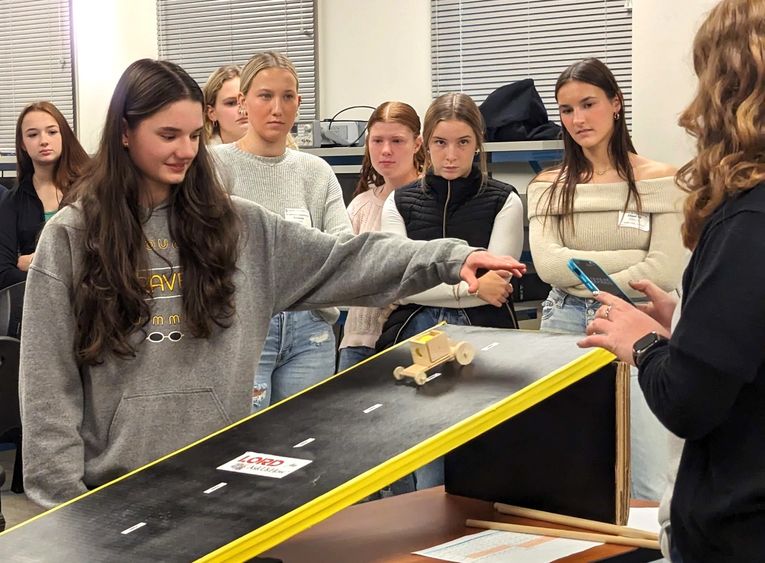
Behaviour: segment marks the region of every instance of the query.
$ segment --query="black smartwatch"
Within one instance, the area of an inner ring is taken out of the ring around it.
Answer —
[[[633,345],[633,359],[634,365],[638,368],[640,368],[642,361],[648,352],[658,347],[668,344],[669,340],[663,336],[654,331],[647,334],[637,340]]]

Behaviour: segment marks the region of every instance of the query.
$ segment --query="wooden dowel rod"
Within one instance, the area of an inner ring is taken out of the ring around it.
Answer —
[[[605,543],[647,548],[657,550],[661,549],[657,541],[640,538],[626,537],[613,535],[601,534],[590,532],[579,532],[575,531],[532,526],[528,526],[488,521],[468,519],[465,524],[469,527],[472,527],[546,536],[565,538]]]
[[[511,515],[565,525],[573,527],[582,528],[608,534],[629,537],[642,538],[652,540],[658,540],[658,534],[648,531],[581,518],[510,505],[501,503],[494,503],[494,508],[501,513]]]

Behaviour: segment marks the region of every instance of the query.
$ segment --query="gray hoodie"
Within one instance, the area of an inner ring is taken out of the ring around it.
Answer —
[[[66,207],[46,224],[27,280],[22,334],[20,392],[24,433],[23,454],[26,492],[31,499],[46,507],[56,505],[213,432],[249,414],[253,376],[272,315],[288,308],[313,309],[337,305],[380,306],[442,283],[457,283],[459,271],[471,249],[459,241],[444,239],[425,243],[379,233],[337,237],[287,221],[255,204],[232,197],[244,223],[236,283],[236,314],[231,328],[214,330],[210,339],[196,339],[184,328],[181,293],[182,275],[175,241],[170,240],[166,207],[156,208],[143,228],[147,242],[157,253],[149,252],[149,271],[140,273],[152,289],[152,320],[131,338],[138,352],[133,359],[123,360],[110,356],[100,365],[78,368],[74,355],[76,323],[72,305],[73,286],[82,274],[83,234],[81,212],[75,207]]]

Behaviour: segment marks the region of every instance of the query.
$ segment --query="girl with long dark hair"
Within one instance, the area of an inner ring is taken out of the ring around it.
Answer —
[[[83,172],[89,159],[62,113],[50,102],[42,101],[30,104],[24,108],[17,119],[15,148],[17,164],[16,169],[17,186],[0,201],[0,289],[24,281],[36,247],[38,236],[46,221],[55,214],[75,181]]]
[[[628,296],[637,297],[641,293],[629,283],[633,280],[649,279],[668,292],[679,286],[685,255],[680,236],[682,193],[674,181],[675,168],[638,155],[630,138],[625,118],[624,98],[613,75],[606,65],[597,59],[586,59],[573,64],[561,73],[556,84],[556,96],[563,126],[564,156],[562,164],[537,176],[528,187],[529,240],[534,267],[541,278],[553,287],[543,304],[540,329],[556,332],[583,334],[601,304],[567,267],[569,258],[592,259],[606,271]],[[664,468],[668,457],[668,447],[661,447],[666,432],[647,408],[634,373],[631,382],[631,439],[632,493],[633,497],[657,500],[661,495],[666,484]]]

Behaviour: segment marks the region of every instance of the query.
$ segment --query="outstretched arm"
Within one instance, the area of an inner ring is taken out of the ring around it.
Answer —
[[[335,237],[285,221],[259,207],[248,207],[243,217],[250,229],[248,242],[242,258],[262,262],[264,253],[268,256],[265,265],[271,280],[275,311],[291,308],[311,309],[337,305],[366,306],[383,306],[403,296],[418,292],[443,282],[454,284],[464,279],[472,291],[477,287],[476,273],[478,269],[503,270],[521,276],[526,267],[511,257],[500,257],[468,247],[461,241],[451,239],[423,242],[383,233],[364,233],[358,236],[342,235]]]

